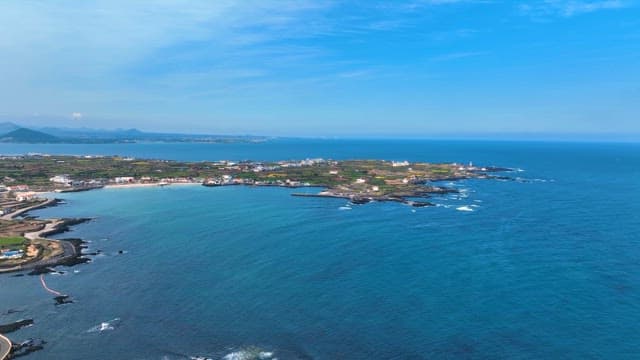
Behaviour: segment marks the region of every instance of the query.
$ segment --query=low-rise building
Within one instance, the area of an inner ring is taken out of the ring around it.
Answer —
[[[21,258],[25,255],[24,254],[23,250],[22,250],[2,249],[4,250],[0,250],[0,260],[11,259],[17,259]]]
[[[408,161],[404,161],[400,162],[393,161],[392,164],[393,167],[399,167],[408,166],[410,165]]]
[[[29,201],[35,199],[37,196],[38,195],[34,192],[16,192],[15,195],[16,200],[21,202],[24,201]]]
[[[58,184],[66,186],[69,186],[72,182],[73,180],[67,175],[65,174],[61,174],[63,175],[56,175],[50,178],[49,181],[55,183],[53,184]]]
[[[29,191],[29,186],[27,185],[14,185],[7,188],[9,189],[7,190],[12,191]]]
[[[131,183],[135,181],[134,177],[115,177],[114,180],[117,183]]]

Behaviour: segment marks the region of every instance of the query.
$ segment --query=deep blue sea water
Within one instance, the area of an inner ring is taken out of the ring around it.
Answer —
[[[46,349],[28,356],[33,359],[183,359],[200,354],[219,359],[235,351],[255,347],[284,359],[637,359],[640,355],[640,144],[407,141],[288,140],[262,144],[211,145],[179,144],[0,146],[0,153],[42,152],[76,154],[117,154],[143,157],[199,160],[208,159],[372,158],[456,162],[506,166],[525,170],[511,174],[528,182],[464,181],[456,183],[462,195],[433,199],[442,206],[416,209],[399,204],[375,203],[345,209],[345,200],[290,197],[291,190],[276,188],[176,186],[138,189],[112,189],[62,195],[68,204],[31,213],[43,217],[86,216],[96,218],[59,237],[81,237],[90,241],[90,249],[105,252],[91,263],[64,269],[67,274],[46,276],[48,286],[71,295],[76,303],[56,307],[36,277],[0,277],[0,312],[18,308],[25,312],[0,316],[0,323],[23,318],[34,318],[36,325],[9,335],[16,340],[34,337],[47,340]],[[87,332],[98,324],[117,318],[113,331]],[[464,205],[475,211],[458,211]]]

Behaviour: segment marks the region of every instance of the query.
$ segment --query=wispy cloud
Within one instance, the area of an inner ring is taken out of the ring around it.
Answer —
[[[173,0],[161,1],[91,0],[86,2],[65,1],[56,4],[46,1],[8,1],[0,3],[0,21],[3,30],[0,34],[0,77],[27,87],[37,85],[41,90],[50,87],[78,90],[117,88],[126,83],[129,89],[144,86],[145,82],[153,80],[150,85],[169,79],[189,79],[178,83],[205,86],[210,86],[224,82],[280,74],[286,68],[286,76],[281,77],[282,81],[296,77],[296,68],[320,69],[339,62],[334,51],[313,40],[322,37],[359,36],[372,33],[406,30],[415,25],[416,18],[405,19],[400,11],[381,11],[378,5],[367,3],[342,3],[330,1],[293,0],[199,1]],[[405,4],[415,7],[437,7],[446,5],[483,2],[470,0],[417,0]],[[329,75],[353,72],[351,67],[330,70]],[[397,7],[401,5],[386,2],[382,6]],[[320,74],[312,73],[303,76],[315,77]]]
[[[522,14],[537,18],[544,17],[555,16],[568,17],[605,10],[622,9],[633,5],[628,1],[616,0],[584,1],[574,0],[545,0],[536,2],[520,4],[519,9]]]
[[[109,91],[124,87],[129,91],[143,86],[146,80],[190,74],[191,79],[202,73],[200,86],[213,86],[211,74],[220,74],[218,80],[253,77],[269,73],[269,63],[285,66],[287,61],[318,55],[320,51],[303,46],[281,45],[283,41],[310,38],[329,31],[332,23],[323,16],[334,4],[303,0],[267,1],[186,1],[178,0],[161,2],[112,0],[108,1],[94,0],[85,2],[65,1],[55,4],[45,1],[8,1],[0,3],[0,54],[0,76],[6,86],[0,86],[0,95],[16,93],[24,89],[23,99],[28,99],[27,93],[34,89],[40,92],[89,91]],[[10,90],[6,84],[15,84]]]
[[[448,100],[475,87],[496,100],[504,89],[511,94],[521,90],[515,80],[526,79],[535,84],[543,74],[566,69],[569,75],[592,80],[595,85],[603,77],[598,69],[618,69],[615,64],[626,65],[623,81],[638,84],[635,68],[637,22],[624,27],[609,26],[606,33],[597,30],[618,21],[635,21],[633,11],[614,11],[639,4],[638,0],[409,0],[137,0],[0,0],[0,96],[3,114],[44,114],[33,121],[46,122],[52,114],[70,121],[74,116],[88,126],[95,119],[139,120],[148,124],[174,123],[176,127],[208,121],[228,120],[246,126],[294,128],[302,118],[320,128],[329,128],[341,121],[370,117],[387,124],[391,114],[408,128],[423,119],[423,96],[441,103],[443,119],[452,119],[449,113],[459,105]],[[522,24],[522,15],[541,20],[562,19],[598,12],[606,13],[575,25],[575,31],[556,39]],[[591,53],[617,57],[601,61],[612,66],[583,66],[576,60],[567,65],[567,58],[583,58]],[[551,77],[536,89],[548,88],[555,80]],[[514,70],[520,66],[536,70],[528,73]],[[574,40],[590,46],[565,46]],[[438,83],[453,84],[441,92]],[[482,106],[479,95],[468,98]],[[637,118],[637,110],[630,111],[628,118]],[[464,91],[453,88],[464,82]],[[616,92],[601,90],[605,97]],[[474,78],[462,77],[473,71]],[[637,101],[627,107],[637,109]],[[408,109],[400,116],[397,109]]]

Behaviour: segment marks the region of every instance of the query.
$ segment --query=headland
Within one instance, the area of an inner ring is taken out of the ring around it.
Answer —
[[[312,159],[269,162],[245,161],[185,162],[105,156],[59,156],[38,154],[34,155],[0,157],[0,244],[2,252],[0,259],[0,273],[29,270],[36,275],[55,265],[70,265],[85,261],[81,255],[82,242],[78,239],[66,240],[50,240],[47,236],[68,230],[69,226],[90,220],[88,219],[37,219],[24,217],[29,211],[58,204],[59,200],[49,197],[54,193],[85,191],[107,188],[120,188],[189,185],[202,185],[208,187],[235,186],[239,185],[296,188],[322,188],[317,192],[296,192],[291,195],[302,197],[344,198],[355,204],[364,204],[375,201],[398,202],[417,207],[433,206],[429,200],[431,196],[459,192],[455,188],[439,185],[444,181],[454,181],[466,179],[512,179],[499,173],[511,170],[507,168],[483,166],[479,167],[471,164],[370,160],[336,160]]]

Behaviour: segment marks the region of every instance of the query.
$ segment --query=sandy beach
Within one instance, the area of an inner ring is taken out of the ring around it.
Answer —
[[[117,189],[132,188],[151,187],[174,186],[188,186],[201,185],[201,182],[182,182],[178,183],[168,183],[164,184],[156,183],[140,183],[118,184],[111,184],[103,186],[106,189]]]

